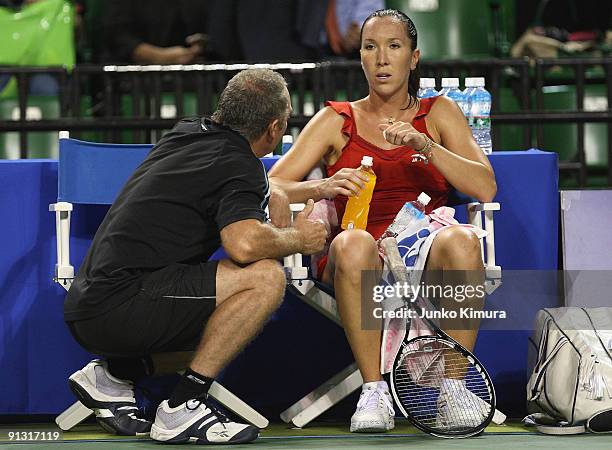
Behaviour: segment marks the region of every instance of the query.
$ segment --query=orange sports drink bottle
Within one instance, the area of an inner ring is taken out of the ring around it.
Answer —
[[[376,182],[376,176],[372,168],[373,160],[371,156],[363,156],[359,170],[368,176],[368,180],[365,184],[364,188],[355,196],[349,197],[343,217],[342,221],[341,228],[345,230],[350,229],[360,229],[365,230],[367,226],[368,216],[370,204]]]

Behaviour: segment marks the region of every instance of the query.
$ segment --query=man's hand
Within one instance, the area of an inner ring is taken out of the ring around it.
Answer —
[[[417,131],[410,123],[398,121],[390,125],[388,124],[379,124],[379,129],[383,132],[383,136],[389,143],[400,146],[408,146],[416,150],[422,150],[427,143],[427,141],[421,132]]]
[[[285,228],[291,225],[291,216],[289,196],[280,188],[273,187],[271,190],[269,202],[268,206],[269,210],[270,220],[273,225],[279,228]]]
[[[321,198],[332,199],[338,195],[353,196],[357,196],[368,180],[368,176],[357,168],[343,168],[337,172],[331,177],[324,179],[322,184],[320,187],[320,194]]]
[[[294,229],[298,231],[301,239],[302,245],[301,253],[308,255],[319,253],[324,249],[327,237],[327,232],[322,221],[318,220],[311,220],[308,218],[312,212],[314,207],[314,201],[309,199],[303,211],[298,214],[293,224]]]
[[[202,47],[203,50],[208,41],[208,37],[206,34],[200,33],[196,33],[191,35],[190,35],[185,38],[185,43],[189,46],[198,45]]]
[[[191,64],[202,54],[202,47],[196,44],[188,47],[176,46],[161,48],[158,53],[157,60],[157,64]]]

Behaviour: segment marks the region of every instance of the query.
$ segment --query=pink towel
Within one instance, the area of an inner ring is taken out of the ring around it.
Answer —
[[[447,226],[459,225],[470,229],[480,240],[487,235],[486,231],[470,224],[461,224],[454,217],[455,212],[453,208],[442,206],[428,214],[431,220],[428,228],[430,233],[418,233],[426,237],[417,239],[400,234],[397,239],[401,246],[400,253],[404,255],[404,261],[412,275],[418,274],[425,269],[425,262],[433,241],[438,233]],[[381,373],[387,373],[391,370],[398,351],[406,334],[405,325],[406,319],[394,318],[392,319],[385,319],[383,333],[381,351]],[[413,319],[410,324],[409,337],[411,339],[418,336],[433,335],[426,324],[421,319]],[[394,310],[401,305],[401,299],[386,299],[383,303],[384,310]],[[412,285],[418,285],[420,279],[410,276]],[[410,256],[418,252],[415,258]],[[405,248],[408,244],[411,248]],[[435,367],[440,368],[436,363]],[[408,367],[406,369],[414,370]]]
[[[429,214],[431,220],[430,227],[430,231],[434,231],[445,226],[456,225],[461,225],[469,229],[475,233],[477,237],[481,238],[486,236],[486,231],[480,228],[470,224],[460,224],[454,217],[455,211],[452,207],[443,206],[436,209]]]

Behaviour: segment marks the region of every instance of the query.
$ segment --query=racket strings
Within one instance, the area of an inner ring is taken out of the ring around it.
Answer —
[[[443,341],[432,339],[419,339],[410,343],[404,348],[401,359],[394,369],[394,388],[398,399],[409,416],[426,428],[436,432],[451,432],[457,434],[466,433],[482,425],[488,417],[491,410],[491,388],[487,379],[471,358],[465,356]]]

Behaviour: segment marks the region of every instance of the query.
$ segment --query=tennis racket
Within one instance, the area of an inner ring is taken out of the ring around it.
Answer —
[[[408,323],[406,336],[395,359],[391,373],[391,391],[397,405],[404,416],[410,420],[415,427],[431,435],[446,438],[461,438],[473,436],[482,432],[492,420],[495,413],[496,398],[492,381],[485,368],[474,355],[441,330],[433,320],[423,316],[423,310],[434,310],[428,299],[421,297],[415,301],[406,301],[406,307],[427,324],[434,335],[408,339]],[[389,267],[397,283],[408,283],[408,277],[406,269],[399,252],[395,238],[385,238],[382,243]]]

